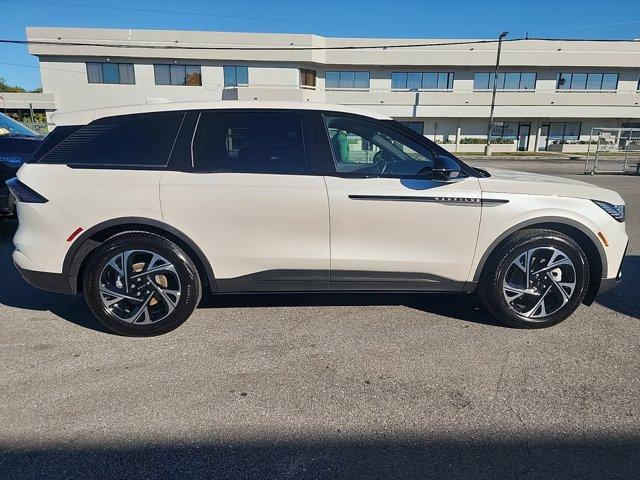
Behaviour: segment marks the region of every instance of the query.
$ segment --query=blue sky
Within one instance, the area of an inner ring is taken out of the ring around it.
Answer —
[[[537,37],[627,39],[640,38],[640,10],[638,0],[563,0],[531,0],[523,2],[509,2],[478,0],[435,1],[425,0],[378,1],[374,0],[242,0],[228,1],[183,0],[179,2],[162,0],[59,0],[0,0],[0,38],[25,39],[25,26],[99,27],[294,33],[312,33],[329,36],[349,37],[494,38],[502,31],[509,30],[511,38],[528,35]],[[36,58],[29,55],[25,46],[0,45],[0,77],[29,89],[41,86]]]

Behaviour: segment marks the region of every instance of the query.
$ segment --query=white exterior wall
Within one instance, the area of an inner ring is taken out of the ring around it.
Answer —
[[[355,105],[403,120],[424,122],[424,134],[431,139],[455,141],[465,137],[485,138],[491,99],[491,91],[473,91],[474,72],[493,72],[496,44],[463,45],[423,48],[376,50],[305,50],[295,51],[171,49],[171,45],[207,46],[306,47],[422,43],[426,40],[370,39],[337,39],[306,35],[295,35],[93,29],[27,28],[27,36],[31,40],[117,44],[138,42],[145,45],[161,45],[164,49],[136,48],[119,49],[105,46],[30,45],[30,52],[39,57],[44,92],[55,95],[56,106],[64,111],[127,104],[140,104],[159,97],[172,101],[236,99],[243,100],[290,100],[323,102]],[[495,117],[497,121],[531,122],[529,151],[536,148],[539,126],[544,123],[565,121],[582,123],[580,140],[587,140],[592,126],[620,126],[623,122],[640,121],[640,93],[637,89],[640,75],[640,42],[542,41],[504,43],[501,72],[536,72],[537,78],[536,89],[527,91],[497,91]],[[453,91],[391,91],[391,73],[412,72],[454,72]],[[556,91],[557,75],[562,72],[619,73],[618,91]],[[88,84],[85,64],[88,60],[134,63],[136,85]],[[155,86],[153,63],[201,65],[202,86]],[[370,88],[365,91],[325,89],[324,77],[327,71],[370,71]],[[224,88],[223,65],[246,65],[249,69],[249,86]],[[316,89],[299,89],[299,67],[317,70]]]

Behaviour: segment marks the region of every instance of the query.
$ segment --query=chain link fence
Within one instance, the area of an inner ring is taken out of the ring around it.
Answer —
[[[585,173],[592,175],[598,173],[640,173],[640,128],[592,128],[589,147],[585,164]]]
[[[28,122],[27,122],[22,122],[26,127],[34,131],[40,135],[45,136],[52,131],[55,126],[53,123]]]

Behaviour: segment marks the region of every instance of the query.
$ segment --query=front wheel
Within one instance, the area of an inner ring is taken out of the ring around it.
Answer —
[[[145,232],[128,232],[109,239],[94,251],[85,270],[83,289],[86,302],[93,313],[105,326],[116,333],[132,336],[149,336],[163,334],[182,324],[192,313],[200,301],[202,289],[197,269],[186,253],[173,242],[159,235]]]
[[[507,239],[491,256],[484,268],[478,288],[479,295],[486,308],[495,316],[512,327],[539,328],[557,324],[572,314],[583,300],[589,281],[589,265],[585,254],[579,244],[567,235],[556,231],[544,229],[531,229],[518,232]]]

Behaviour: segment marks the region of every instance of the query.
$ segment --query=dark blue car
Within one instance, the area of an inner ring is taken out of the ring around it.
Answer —
[[[43,137],[16,121],[1,113],[0,114],[0,219],[13,215],[14,211],[12,202],[5,181],[15,176],[18,169],[26,160],[28,160],[43,140]]]

